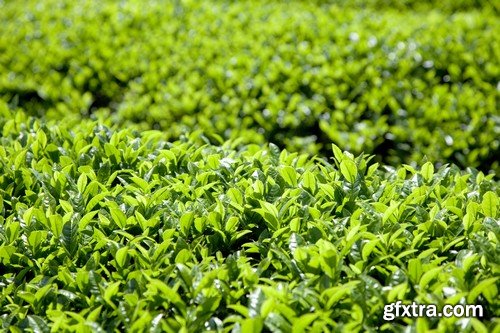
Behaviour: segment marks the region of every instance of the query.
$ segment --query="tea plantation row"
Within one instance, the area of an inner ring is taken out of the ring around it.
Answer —
[[[328,161],[279,150],[276,146],[232,145],[212,146],[208,139],[196,132],[175,142],[167,142],[165,132],[116,130],[85,120],[79,126],[55,125],[17,114],[8,120],[8,110],[3,112],[0,151],[0,330],[17,333],[27,329],[37,332],[145,332],[196,332],[200,331],[233,332],[275,331],[348,332],[376,330],[401,331],[406,325],[423,333],[434,327],[442,331],[487,332],[499,324],[499,181],[474,170],[463,172],[453,165],[434,169],[430,162],[416,168],[406,165],[396,168],[379,166],[366,156],[354,157],[333,146],[334,159]],[[398,300],[430,304],[477,304],[484,307],[484,318],[431,318],[383,320],[383,305]]]
[[[289,150],[331,156],[331,142],[351,152],[375,154],[377,160],[395,166],[420,160],[425,156],[437,163],[454,162],[462,168],[471,167],[499,172],[500,137],[500,119],[498,115],[500,42],[498,10],[491,1],[398,2],[370,1],[348,6],[346,2],[314,1],[261,2],[257,1],[151,1],[146,5],[141,1],[26,1],[21,6],[15,1],[0,1],[0,101],[13,110],[22,109],[32,115],[54,119],[88,116],[110,118],[119,126],[131,126],[138,122],[141,129],[162,129],[172,139],[201,128],[214,143],[239,138],[244,144],[272,142]]]

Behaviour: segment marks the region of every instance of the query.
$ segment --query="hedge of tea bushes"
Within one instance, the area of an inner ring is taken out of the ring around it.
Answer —
[[[0,330],[10,332],[145,332],[283,332],[362,331],[385,330],[489,332],[499,325],[499,182],[494,176],[449,165],[437,168],[427,161],[415,168],[407,165],[396,168],[379,165],[366,155],[355,157],[333,145],[331,161],[279,150],[277,146],[242,145],[229,141],[216,147],[198,132],[171,142],[163,131],[113,130],[101,124],[85,120],[77,126],[40,121],[19,112],[12,116],[4,109],[0,140]],[[398,300],[426,304],[474,304],[484,307],[483,318],[409,318],[384,321],[384,305]]]
[[[152,1],[145,4],[140,1],[47,1],[2,2],[0,34],[0,96],[12,110],[23,109],[31,115],[50,118],[98,116],[111,119],[119,126],[138,126],[142,129],[163,129],[171,139],[200,128],[215,142],[238,138],[244,143],[272,142],[289,150],[330,156],[330,142],[355,153],[373,153],[379,161],[394,165],[417,162],[425,156],[434,162],[453,162],[460,166],[499,171],[498,157],[500,153],[499,83],[499,19],[492,2],[445,1],[440,4],[407,2],[405,11],[392,3],[376,1],[365,4],[289,2],[219,1]]]
[[[313,3],[326,6],[331,5],[337,5],[362,8],[378,9],[405,10],[420,10],[424,11],[435,10],[439,10],[444,12],[451,13],[478,10],[485,10],[492,13],[498,14],[500,7],[496,2],[487,0],[468,0],[446,1],[440,1],[426,0],[424,1],[408,0],[337,0],[313,0]]]

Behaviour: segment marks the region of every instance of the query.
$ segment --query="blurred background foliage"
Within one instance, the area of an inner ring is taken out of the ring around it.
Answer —
[[[393,165],[414,164],[425,157],[440,164],[453,162],[463,168],[471,166],[486,171],[499,171],[500,141],[500,117],[498,109],[500,83],[500,27],[497,4],[493,1],[275,1],[100,1],[24,1],[0,1],[0,104],[8,113],[23,112],[34,117],[77,122],[87,118],[98,118],[112,126],[163,130],[171,140],[185,133],[200,129],[215,143],[237,138],[243,144],[272,142],[287,150],[329,156],[331,142],[351,152],[375,154],[378,160]]]

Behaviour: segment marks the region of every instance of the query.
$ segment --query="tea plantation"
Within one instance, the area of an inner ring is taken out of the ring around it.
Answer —
[[[112,1],[0,0],[0,332],[431,332],[500,332],[500,111],[500,9],[494,1],[338,1],[224,1]],[[384,318],[384,305],[399,301],[438,306],[474,304],[483,307],[482,316],[456,317]]]
[[[228,140],[238,138],[244,143],[273,143],[290,150],[329,156],[331,142],[356,154],[363,152],[376,155],[379,161],[393,165],[414,163],[426,156],[435,163],[454,163],[462,168],[475,167],[486,172],[492,169],[499,173],[500,137],[500,119],[498,114],[500,65],[500,21],[494,7],[487,1],[477,8],[467,7],[467,1],[444,1],[442,9],[400,10],[393,3],[378,9],[383,1],[370,1],[366,8],[311,4],[306,1],[278,2],[226,1],[152,1],[145,5],[140,1],[43,1],[27,1],[27,7],[8,1],[3,5],[0,30],[0,91],[11,109],[22,109],[33,115],[58,119],[69,114],[84,116],[102,114],[122,127],[139,123],[141,129],[160,128],[173,139],[196,128]],[[460,9],[453,11],[447,7],[447,3]]]

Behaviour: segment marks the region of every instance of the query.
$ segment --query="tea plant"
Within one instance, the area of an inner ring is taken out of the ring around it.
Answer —
[[[357,154],[364,152],[374,154],[379,162],[396,166],[405,163],[413,166],[425,156],[437,163],[454,163],[462,168],[476,167],[485,172],[492,170],[499,172],[500,124],[498,114],[500,59],[498,9],[493,1],[377,1],[286,1],[147,1],[81,1],[29,0],[20,5],[15,1],[2,1],[0,7],[0,98],[13,110],[22,109],[32,115],[57,119],[73,116],[112,118],[117,127],[140,123],[140,129],[163,129],[171,139],[177,139],[186,131],[203,130],[213,143],[239,138],[244,143],[274,143],[289,150],[331,156],[330,143]]]
[[[6,331],[61,332],[142,331],[173,332],[250,332],[254,331],[295,332],[402,330],[407,326],[421,333],[431,330],[488,332],[499,324],[499,180],[470,168],[465,172],[449,164],[436,169],[429,161],[415,168],[405,164],[397,168],[381,166],[364,154],[356,157],[332,145],[333,159],[328,160],[280,150],[275,146],[241,145],[229,141],[216,147],[198,131],[170,143],[162,131],[113,130],[101,124],[85,121],[78,126],[42,122],[19,113],[4,121],[0,141],[0,328]],[[382,320],[383,305],[398,300],[438,305],[472,303],[484,306],[484,318],[440,318],[398,319],[389,323]]]

